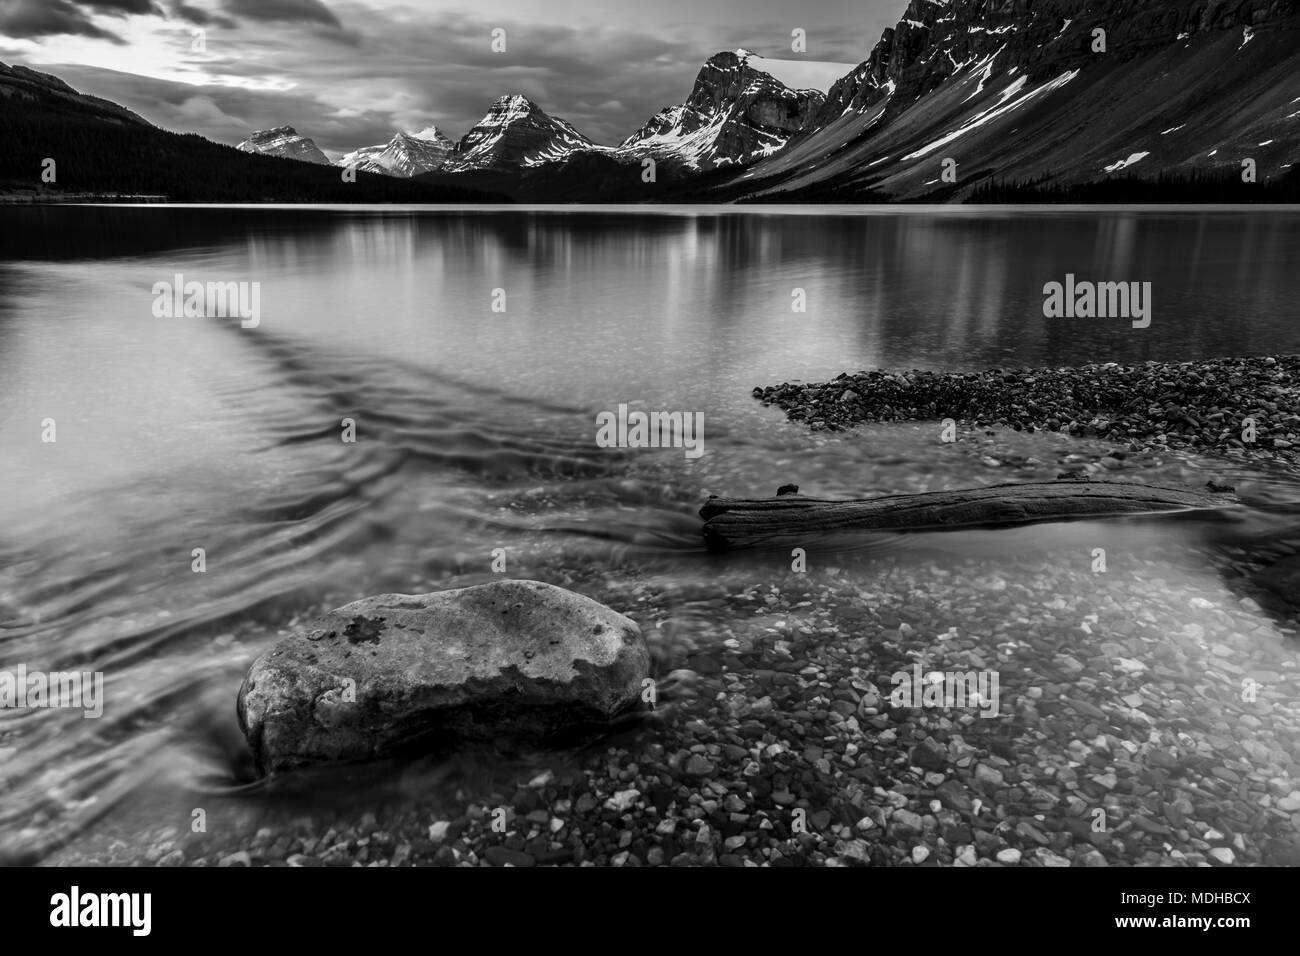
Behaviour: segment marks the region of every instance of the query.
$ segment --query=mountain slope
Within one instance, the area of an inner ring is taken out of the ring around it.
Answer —
[[[418,132],[398,132],[388,143],[360,148],[342,157],[337,164],[342,167],[356,166],[357,170],[407,178],[441,169],[454,150],[456,145],[433,125]]]
[[[619,154],[638,160],[647,157],[681,164],[690,169],[707,170],[730,165],[746,165],[778,150],[816,117],[825,100],[825,94],[817,88],[793,89],[775,75],[779,73],[791,82],[817,82],[829,85],[829,78],[843,72],[847,65],[767,60],[744,50],[715,54],[703,66],[685,103],[663,109],[618,146]]]
[[[498,98],[483,118],[457,143],[455,151],[445,164],[445,171],[450,173],[480,170],[507,170],[531,167],[563,158],[576,150],[604,149],[580,133],[564,120],[549,115],[536,104],[521,95],[509,95]]]
[[[886,31],[866,61],[832,87],[816,119],[784,149],[737,177],[736,187],[744,196],[762,201],[844,199],[866,196],[959,198],[983,179],[1048,179],[1059,184],[1089,182],[1112,176],[1239,169],[1244,157],[1257,161],[1260,181],[1284,175],[1300,158],[1300,0],[1246,0],[1237,4],[1158,0],[1137,8],[1123,0],[1012,0],[996,4],[980,0],[913,0],[897,27]],[[945,158],[957,162],[957,185],[946,184],[941,176]],[[1094,29],[1106,30],[1106,53],[1093,52]]]
[[[34,105],[46,104],[64,111],[73,111],[108,122],[135,124],[148,127],[149,123],[138,115],[122,106],[101,98],[78,92],[59,78],[18,65],[10,66],[0,62],[0,97],[10,105],[25,103]]]
[[[328,158],[311,139],[299,135],[293,127],[288,126],[253,132],[248,139],[238,144],[237,148],[242,151],[326,165],[331,163]]]

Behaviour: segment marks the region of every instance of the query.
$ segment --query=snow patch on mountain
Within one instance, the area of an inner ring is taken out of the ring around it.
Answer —
[[[1126,159],[1122,159],[1111,165],[1104,168],[1103,172],[1110,173],[1122,170],[1136,164],[1151,154],[1148,152],[1138,152],[1129,155]]]
[[[920,158],[982,126],[1024,105],[1033,99],[1059,88],[1074,79],[1080,71],[1076,69],[1068,72],[1014,99],[1027,83],[1027,77],[1021,76],[1003,90],[997,103],[993,106],[974,115],[959,127],[920,149],[903,157],[903,161]]]

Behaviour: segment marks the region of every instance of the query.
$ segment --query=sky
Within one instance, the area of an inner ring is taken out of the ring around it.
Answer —
[[[661,108],[684,101],[704,60],[718,51],[744,47],[766,56],[858,63],[866,59],[883,29],[901,18],[906,0],[312,0],[0,0],[0,61],[53,73],[78,90],[121,103],[162,128],[196,133],[233,145],[255,130],[290,124],[334,157],[359,146],[384,142],[397,130],[417,130],[432,124],[458,140],[501,94],[521,93],[600,143],[617,144]],[[790,51],[794,29],[806,30],[806,53]],[[492,51],[493,30],[505,30],[505,52]]]

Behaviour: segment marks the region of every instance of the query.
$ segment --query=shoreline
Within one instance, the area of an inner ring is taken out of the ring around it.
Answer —
[[[815,430],[838,431],[866,423],[935,421],[938,441],[956,441],[955,431],[967,434],[1000,426],[1030,433],[1042,431],[1127,444],[1131,450],[1153,451],[1186,448],[1238,456],[1269,454],[1285,461],[1295,461],[1300,443],[1300,355],[1217,358],[1192,362],[1103,363],[1071,367],[997,368],[979,372],[942,373],[918,370],[842,373],[830,382],[754,387],[752,395],[766,405],[781,407],[789,420]],[[957,426],[945,436],[939,434],[946,418]],[[1248,440],[1248,420],[1253,420],[1253,440]]]

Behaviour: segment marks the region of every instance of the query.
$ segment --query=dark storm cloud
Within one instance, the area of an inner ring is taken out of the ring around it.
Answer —
[[[606,143],[621,139],[646,118],[614,115],[600,105],[631,96],[637,101],[647,98],[678,100],[688,91],[700,64],[691,56],[682,57],[680,41],[669,36],[567,26],[497,22],[460,17],[433,19],[417,32],[396,24],[385,24],[367,37],[367,50],[384,50],[379,64],[369,58],[336,65],[345,91],[349,84],[371,83],[378,68],[387,76],[402,77],[413,98],[412,108],[424,110],[461,134],[482,116],[496,97],[519,92],[538,103],[545,111],[564,117],[589,136]],[[508,46],[504,54],[492,52],[490,41],[493,27],[505,28]]]
[[[198,26],[221,26],[226,28],[233,29],[237,26],[236,22],[231,18],[210,12],[204,9],[188,5],[182,0],[173,0],[168,5],[168,11],[170,16],[175,19],[179,19]]]
[[[118,44],[123,42],[118,36],[96,25],[85,12],[69,0],[0,0],[0,35],[23,39],[59,35],[78,35],[102,39]]]
[[[75,5],[93,9],[100,12],[119,15],[161,13],[159,6],[152,0],[74,0]]]
[[[108,40],[116,44],[124,42],[119,36],[95,23],[90,14],[97,13],[121,17],[150,14],[163,15],[164,11],[154,0],[0,0],[0,34],[12,38],[30,38],[61,35],[78,35]]]
[[[286,22],[317,23],[341,29],[341,25],[334,13],[319,0],[224,0],[224,8],[233,15],[249,20],[264,22]]]

